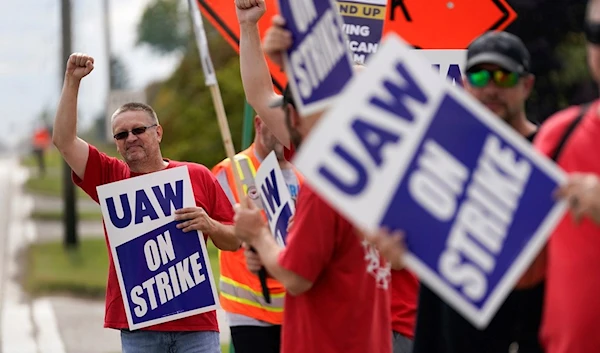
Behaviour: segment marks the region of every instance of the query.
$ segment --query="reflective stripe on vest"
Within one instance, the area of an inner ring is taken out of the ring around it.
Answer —
[[[237,282],[227,277],[221,276],[220,283],[220,288],[222,296],[229,300],[259,308],[271,312],[278,313],[282,313],[283,309],[285,293],[271,293],[271,304],[267,304],[264,300],[262,292],[256,291],[246,285]]]
[[[243,250],[239,250],[235,252],[219,252],[221,269],[220,282],[220,297],[221,305],[225,311],[242,315],[273,324],[281,324],[283,320],[283,311],[285,292],[283,285],[272,278],[267,279],[271,295],[271,303],[267,304],[264,300],[258,278],[255,274],[249,272],[245,265]],[[254,178],[260,163],[256,157],[253,146],[235,156],[235,168],[237,168],[244,193],[250,196],[255,202],[258,208],[263,209],[258,193]],[[217,174],[218,180],[233,205],[239,200],[235,186],[235,180],[233,176],[233,166],[230,159],[226,159],[222,169]],[[303,181],[302,176],[296,171],[296,176],[299,186]]]
[[[258,197],[258,191],[256,187],[255,180],[256,171],[260,165],[255,166],[253,162],[248,155],[244,154],[239,154],[234,157],[237,163],[235,163],[239,174],[241,184],[243,188],[243,192],[250,197],[258,208],[262,209],[262,204]],[[232,186],[231,183],[228,185]],[[255,151],[250,151],[253,153]]]

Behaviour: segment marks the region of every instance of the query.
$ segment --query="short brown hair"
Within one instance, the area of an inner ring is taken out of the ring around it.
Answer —
[[[151,106],[143,103],[135,102],[131,102],[123,105],[116,110],[111,117],[112,122],[118,115],[128,111],[143,111],[147,113],[154,123],[158,124],[158,119],[156,113]]]

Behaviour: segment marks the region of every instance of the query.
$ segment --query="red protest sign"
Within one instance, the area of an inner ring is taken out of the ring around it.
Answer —
[[[399,34],[405,41],[421,49],[464,49],[471,41],[484,32],[491,30],[502,30],[515,20],[517,16],[513,9],[503,0],[388,0],[386,20],[384,26],[383,36],[391,31]],[[234,49],[239,52],[239,41],[240,31],[233,0],[197,0],[201,12],[218,30]],[[259,22],[259,27],[261,39],[270,25],[271,17],[277,13],[277,7],[276,0],[265,0],[267,11]],[[285,73],[268,60],[270,70],[275,86],[280,92],[287,82]]]
[[[431,0],[427,1],[419,0],[388,0],[387,17],[383,33],[393,32],[397,33],[407,42],[421,49],[465,49],[472,40],[489,30],[502,30],[515,20],[517,16],[513,9],[503,0]]]
[[[233,0],[228,0],[224,1],[218,0],[198,0],[197,2],[202,13],[220,33],[231,46],[239,53],[239,44],[240,30],[237,18],[235,4]],[[261,38],[263,38],[266,31],[270,26],[272,16],[278,13],[276,0],[265,0],[266,6],[266,12],[259,22],[259,27]],[[267,59],[271,75],[273,79],[275,87],[281,93],[287,82],[285,73],[277,66]]]

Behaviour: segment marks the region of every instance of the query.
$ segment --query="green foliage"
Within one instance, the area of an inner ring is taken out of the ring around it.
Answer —
[[[192,45],[173,76],[158,88],[153,85],[153,97],[150,102],[156,111],[165,132],[162,147],[164,156],[171,159],[197,162],[205,165],[210,168],[225,158],[225,151],[221,136],[210,90],[206,85],[196,45]],[[245,98],[241,81],[239,67],[239,59],[237,55],[224,40],[220,39],[211,43],[211,52],[232,136],[234,142],[240,140],[242,128],[244,103]],[[238,145],[235,151],[239,151]]]
[[[562,70],[558,72],[555,83],[557,85],[565,85],[563,86],[574,85],[589,78],[589,72],[586,61],[587,55],[585,38],[583,33],[574,33],[572,32],[567,34],[562,42],[558,46],[555,50],[560,61],[564,63],[568,63],[568,65],[563,65]]]
[[[25,190],[30,193],[43,195],[47,196],[62,197],[63,189],[63,182],[64,162],[58,150],[52,147],[47,150],[45,155],[46,169],[46,174],[42,176],[38,174],[36,158],[32,155],[24,156],[21,163],[32,171],[30,177],[25,184]],[[110,146],[102,143],[95,144],[93,140],[88,140],[102,151],[112,156],[118,155],[114,146]],[[86,199],[90,197],[80,188],[76,187],[76,194],[78,198]]]
[[[191,23],[186,9],[182,9],[178,0],[154,0],[145,9],[137,28],[137,44],[147,44],[157,53],[163,55],[178,51],[185,50],[191,33]]]
[[[49,221],[53,221],[62,222],[64,215],[62,209],[58,209],[54,210],[36,210],[32,212],[31,217],[34,220]],[[102,213],[99,211],[86,211],[78,210],[78,220],[83,221],[102,221]]]
[[[107,273],[108,273],[108,250],[103,236],[93,237],[83,237],[80,241],[80,246],[75,250],[65,250],[62,241],[33,244],[27,251],[26,257],[27,265],[24,280],[25,288],[34,295],[57,294],[68,294],[98,298],[103,298],[105,294]],[[220,273],[218,255],[218,249],[209,241],[207,248],[212,271],[217,285]]]
[[[56,242],[33,244],[27,252],[27,266],[24,287],[31,293],[35,295],[58,293],[64,293],[97,298],[102,298],[105,293],[108,264],[108,257],[106,245],[103,237],[89,239],[87,238],[81,240],[80,247],[76,250],[66,250],[61,242]]]

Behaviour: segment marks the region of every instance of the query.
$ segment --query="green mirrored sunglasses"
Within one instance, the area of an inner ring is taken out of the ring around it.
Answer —
[[[485,87],[492,80],[498,87],[507,88],[514,87],[518,83],[520,76],[517,72],[510,72],[505,70],[499,69],[493,70],[479,69],[481,70],[472,71],[467,73],[467,77],[470,84],[475,87]]]

